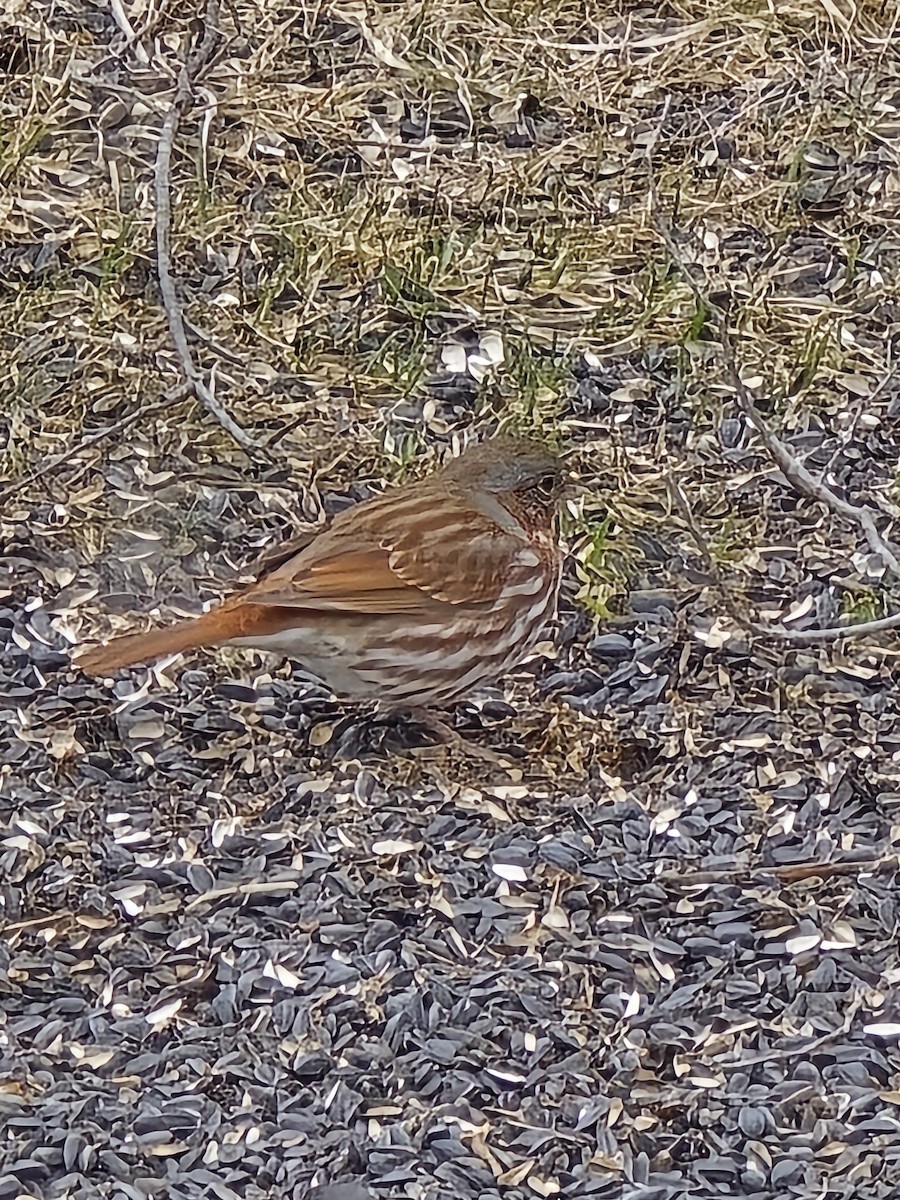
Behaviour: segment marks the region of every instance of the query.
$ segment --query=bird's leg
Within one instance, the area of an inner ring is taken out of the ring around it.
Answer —
[[[396,711],[437,736],[439,743],[454,748],[462,753],[496,765],[507,767],[511,765],[510,759],[468,740],[444,720],[437,716],[434,711],[424,707],[406,707]]]

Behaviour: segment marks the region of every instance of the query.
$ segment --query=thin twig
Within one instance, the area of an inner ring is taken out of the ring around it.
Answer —
[[[106,439],[122,432],[140,419],[159,409],[168,408],[174,403],[187,397],[193,391],[188,383],[182,383],[166,391],[158,400],[146,405],[142,405],[114,424],[82,439],[77,446],[43,462],[40,466],[12,483],[0,492],[0,503],[4,502],[35,481],[53,472],[59,467],[69,463],[84,450]]]
[[[880,632],[900,627],[900,612],[886,617],[844,626],[836,626],[813,629],[791,631],[780,629],[767,629],[757,626],[755,632],[793,643],[809,643],[838,641],[845,638]]]
[[[213,336],[193,323],[184,313],[182,319],[187,329],[223,359],[247,371],[247,364],[246,360],[224,345]]]
[[[218,0],[207,0],[203,21],[204,31],[196,52],[187,56],[179,72],[174,96],[162,126],[157,151],[154,181],[156,224],[157,269],[163,304],[181,372],[199,401],[239,445],[248,452],[258,449],[258,445],[227,413],[203,378],[194,360],[188,341],[171,265],[171,237],[172,207],[170,173],[172,153],[181,118],[187,111],[192,101],[194,85],[211,58],[217,42]]]
[[[742,866],[738,865],[720,870],[700,871],[666,871],[654,876],[654,881],[687,888],[712,885],[718,883],[731,883],[748,878],[772,876],[785,883],[797,882],[815,878],[823,879],[833,877],[864,874],[874,874],[900,869],[900,860],[895,854],[883,858],[840,862],[824,862],[818,861],[767,866]]]
[[[715,1059],[711,1064],[703,1064],[715,1069],[723,1070],[736,1069],[744,1069],[750,1066],[767,1064],[780,1061],[807,1059],[819,1049],[832,1043],[846,1032],[843,1027],[820,1035],[816,1038],[799,1046],[783,1049],[774,1049],[743,1057],[727,1060]]]
[[[697,524],[691,511],[690,506],[678,480],[672,474],[666,478],[667,489],[687,528],[696,545],[705,566],[711,573],[715,571],[715,562],[707,539]]]
[[[750,1066],[768,1064],[774,1062],[807,1059],[819,1049],[832,1043],[848,1032],[854,1016],[861,1006],[861,997],[858,993],[852,999],[841,1027],[824,1033],[800,1046],[781,1049],[770,1049],[756,1054],[728,1060],[715,1059],[712,1063],[704,1064],[714,1069],[724,1070],[733,1069],[742,1069]]]

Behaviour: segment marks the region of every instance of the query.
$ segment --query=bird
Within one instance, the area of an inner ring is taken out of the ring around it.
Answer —
[[[203,614],[154,630],[127,634],[85,650],[74,661],[84,673],[105,678],[122,669],[179,653],[226,645],[275,652],[298,662],[305,676],[325,686],[338,701],[376,702],[389,709],[443,709],[471,695],[517,666],[537,642],[556,609],[562,566],[558,521],[566,480],[560,456],[537,439],[502,434],[471,444],[424,479],[404,483],[342,511],[303,545],[285,544],[260,577]]]

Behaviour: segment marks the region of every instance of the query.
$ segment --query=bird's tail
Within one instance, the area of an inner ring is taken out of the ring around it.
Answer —
[[[207,615],[194,618],[188,618],[165,628],[120,636],[106,644],[91,647],[74,658],[74,665],[89,675],[105,677],[123,668],[152,661],[161,657],[197,648],[219,644],[227,638],[227,632],[216,622],[210,622]]]

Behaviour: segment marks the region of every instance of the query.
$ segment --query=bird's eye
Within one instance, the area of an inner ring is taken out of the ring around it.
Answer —
[[[540,478],[535,486],[536,491],[542,496],[547,497],[552,497],[556,490],[556,476],[552,474],[547,474]]]

